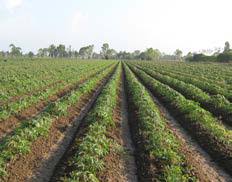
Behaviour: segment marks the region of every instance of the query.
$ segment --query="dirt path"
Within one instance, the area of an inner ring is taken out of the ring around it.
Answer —
[[[159,109],[163,117],[167,123],[169,128],[170,128],[181,143],[182,147],[182,151],[185,155],[187,159],[187,161],[194,169],[194,170],[201,181],[214,181],[227,182],[232,181],[232,178],[219,167],[213,160],[191,137],[182,127],[171,115],[163,105],[150,93],[153,98],[154,102],[159,106]]]
[[[128,112],[127,107],[128,109],[126,96],[125,92],[124,77],[123,75],[122,81],[121,98],[121,135],[123,143],[123,147],[126,151],[125,162],[124,166],[125,166],[126,173],[126,177],[128,182],[137,182],[138,180],[136,163],[134,153],[135,155],[135,147],[132,140],[131,132],[129,127],[128,118]]]

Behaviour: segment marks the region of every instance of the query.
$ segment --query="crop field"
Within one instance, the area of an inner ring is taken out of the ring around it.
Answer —
[[[105,182],[137,182],[162,181],[167,182],[222,181],[232,181],[232,65],[228,63],[188,63],[173,61],[127,61],[105,60],[57,60],[53,60],[0,62],[0,181],[20,182],[25,181],[46,181],[95,182],[100,181]]]

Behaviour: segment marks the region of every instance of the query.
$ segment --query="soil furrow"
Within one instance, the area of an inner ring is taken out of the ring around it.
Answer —
[[[67,116],[63,116],[54,121],[50,130],[48,136],[37,139],[32,145],[30,153],[23,156],[20,156],[14,160],[10,161],[7,168],[7,173],[9,174],[4,181],[49,181],[50,178],[56,165],[62,156],[73,139],[77,128],[79,127],[80,121],[85,115],[91,107],[101,91],[103,87],[107,82],[113,73],[115,71],[111,71],[105,79],[101,81],[97,88],[90,93],[86,96],[81,98],[77,105],[73,106],[68,109],[68,113],[71,113]]]
[[[123,71],[122,82],[121,101],[121,119],[122,137],[124,147],[126,150],[125,166],[126,174],[127,174],[126,177],[128,182],[137,182],[138,180],[137,172],[137,168],[135,160],[135,147],[133,142],[129,125],[128,116],[128,108],[125,90],[125,78],[124,73]]]
[[[221,181],[219,182],[231,181],[231,177],[220,168],[213,160],[196,142],[182,127],[175,119],[159,101],[154,97],[150,91],[149,92],[152,97],[154,101],[159,107],[160,112],[167,124],[169,129],[172,131],[181,143],[182,151],[186,157],[188,164],[194,168],[194,171],[200,180],[201,181]]]
[[[57,84],[60,83],[64,82],[62,81],[64,80],[58,80],[54,82],[44,86],[41,88],[35,90],[28,93],[25,93],[20,95],[14,96],[10,98],[8,98],[10,99],[4,102],[0,102],[0,107],[4,107],[4,106],[13,102],[19,101],[19,100],[24,98],[28,96],[31,96],[40,92],[42,92],[46,90],[47,88],[52,87]]]
[[[123,151],[123,152],[119,153],[113,152],[111,151],[109,155],[105,157],[105,169],[99,175],[100,180],[103,181],[112,182],[116,181],[125,182],[136,182],[138,181],[137,172],[137,168],[135,160],[134,151],[135,153],[134,145],[132,141],[130,130],[128,122],[128,118],[127,105],[124,84],[124,75],[122,72],[120,87],[118,90],[118,101],[117,106],[114,111],[114,120],[116,125],[117,126],[109,131],[108,132],[108,137],[113,139],[115,141],[122,147]]]
[[[185,154],[188,164],[193,167],[194,171],[200,180],[203,181],[215,181],[231,181],[231,176],[220,166],[198,143],[179,123],[170,113],[163,105],[153,94],[148,87],[145,86],[156,104],[159,106],[160,112],[165,120],[167,122],[168,126],[179,140],[181,143],[182,148],[182,152]],[[142,80],[135,74],[137,79],[144,85]]]
[[[10,119],[5,120],[0,123],[0,143],[4,137],[11,134],[16,127],[18,126],[21,121],[25,120],[29,120],[34,118],[46,109],[50,103],[55,102],[69,94],[73,90],[78,89],[79,86],[83,83],[89,79],[93,77],[102,71],[103,70],[101,70],[96,73],[92,74],[91,76],[86,79],[83,79],[79,81],[74,85],[70,86],[68,86],[58,92],[54,95],[50,96],[46,101],[41,101],[35,105],[32,106],[26,109],[20,113],[16,115],[9,118]]]

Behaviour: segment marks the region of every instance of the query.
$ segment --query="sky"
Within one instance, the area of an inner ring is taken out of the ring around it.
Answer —
[[[51,44],[59,44],[72,45],[72,48],[79,50],[80,47],[92,44],[96,45],[94,50],[99,51],[103,43],[107,42],[110,46],[118,51],[121,50],[131,51],[138,50],[143,50],[150,47],[156,48],[167,53],[173,53],[177,48],[181,49],[184,53],[190,52],[196,52],[203,49],[213,49],[219,47],[223,48],[225,41],[232,41],[232,13],[231,9],[232,5],[232,0],[0,0],[0,50],[8,50],[11,43],[22,48],[24,52],[31,50],[35,52],[42,47],[47,47]]]

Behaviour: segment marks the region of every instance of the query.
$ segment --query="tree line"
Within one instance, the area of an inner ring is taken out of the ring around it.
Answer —
[[[189,53],[185,56],[185,60],[191,62],[232,62],[232,49],[230,47],[230,43],[227,41],[226,40],[223,51],[218,50],[214,52],[210,55],[207,55],[203,53],[196,53],[192,54],[191,52]]]
[[[90,45],[82,47],[78,51],[74,49],[70,46],[66,47],[66,46],[62,44],[56,45],[52,44],[47,48],[39,48],[36,54],[31,51],[27,53],[23,54],[22,49],[14,44],[9,45],[10,50],[5,52],[0,50],[0,57],[7,58],[12,58],[27,57],[32,59],[33,57],[40,58],[66,58],[89,59],[108,59],[131,60],[177,60],[181,61],[183,60],[191,62],[208,62],[206,61],[228,62],[232,61],[232,50],[230,47],[230,43],[227,41],[225,44],[223,51],[217,50],[213,52],[209,55],[202,53],[193,53],[189,52],[187,55],[183,56],[183,52],[178,48],[172,55],[168,54],[162,53],[157,49],[149,48],[143,51],[137,50],[132,52],[122,51],[117,52],[116,50],[110,47],[108,43],[104,43],[101,48],[101,51],[98,53],[94,51],[94,45]]]
[[[117,52],[115,49],[111,48],[110,47],[108,43],[104,43],[101,48],[100,54],[94,51],[94,45],[90,45],[82,47],[78,51],[74,49],[73,50],[71,46],[66,47],[66,46],[62,44],[56,45],[53,44],[46,48],[39,48],[36,54],[31,51],[27,53],[23,54],[22,49],[16,45],[12,44],[9,46],[9,51],[3,52],[5,51],[0,51],[0,57],[9,58],[27,57],[30,58],[38,57],[43,58],[68,58],[91,59],[117,59],[126,60],[124,59],[131,60],[159,60],[163,59],[176,60],[181,60],[182,58],[182,51],[178,49],[175,51],[173,55],[168,55],[164,53],[162,53],[157,49],[149,48],[144,51],[136,50],[132,52],[122,51]]]

